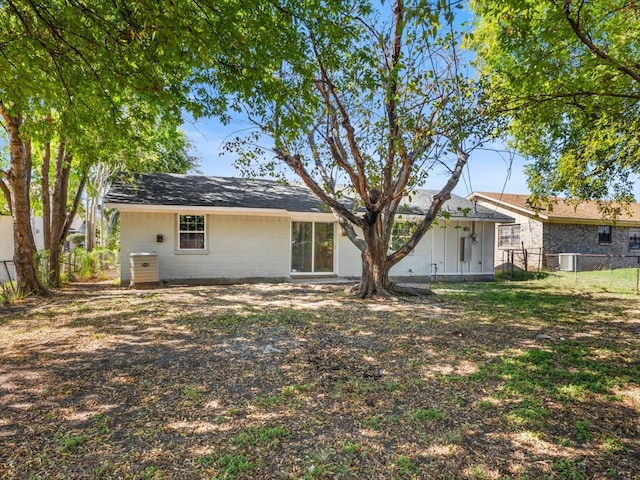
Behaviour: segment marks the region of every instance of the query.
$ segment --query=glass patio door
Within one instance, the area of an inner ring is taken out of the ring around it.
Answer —
[[[333,272],[334,258],[334,223],[328,222],[292,222],[291,249],[291,271],[294,273],[329,273]]]

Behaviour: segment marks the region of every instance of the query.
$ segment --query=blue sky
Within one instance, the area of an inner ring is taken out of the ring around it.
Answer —
[[[507,154],[489,150],[485,151],[473,151],[465,174],[454,191],[457,195],[466,196],[473,191],[482,191],[529,194],[523,169],[526,160],[519,156],[514,157],[509,170],[510,159]],[[239,121],[233,122],[229,125],[221,125],[216,119],[204,119],[196,122],[188,121],[182,127],[194,144],[194,154],[199,157],[201,166],[200,170],[202,174],[213,176],[241,176],[240,172],[233,166],[234,155],[224,152],[223,148],[224,142],[238,135],[242,136],[243,132],[249,126]],[[446,181],[447,177],[434,174],[429,178],[426,188],[433,189],[440,189]]]

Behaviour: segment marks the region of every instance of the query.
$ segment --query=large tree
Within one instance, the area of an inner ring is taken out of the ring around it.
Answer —
[[[96,231],[99,227],[102,232],[101,209],[102,199],[113,175],[119,173],[153,171],[184,173],[197,167],[197,159],[188,153],[189,141],[178,128],[179,119],[171,117],[145,118],[127,122],[127,129],[100,128],[100,119],[94,120],[90,128],[83,127],[79,129],[65,125],[58,115],[49,115],[46,120],[50,136],[38,135],[42,139],[32,143],[33,173],[31,211],[43,219],[44,248],[48,255],[42,257],[42,266],[47,275],[48,285],[59,286],[61,279],[61,260],[62,250],[74,218],[82,211],[86,229],[85,246],[88,252],[96,246]],[[81,199],[85,199],[83,212]]]
[[[129,137],[129,122],[145,115],[153,119],[165,115],[179,117],[182,108],[187,108],[194,116],[225,115],[227,93],[239,91],[249,93],[254,83],[269,77],[273,60],[283,51],[292,51],[288,36],[289,18],[275,3],[258,0],[222,0],[203,2],[188,0],[155,0],[96,2],[81,0],[51,0],[45,3],[26,0],[9,0],[0,4],[0,122],[5,130],[9,152],[7,162],[0,162],[0,189],[9,202],[14,221],[15,257],[19,291],[26,293],[46,293],[46,287],[39,281],[34,260],[36,252],[30,225],[30,191],[33,164],[32,145],[37,141],[41,147],[55,141],[64,146],[60,172],[70,165],[80,178],[97,158],[86,155],[83,129],[91,129],[99,141]],[[47,126],[47,115],[64,120],[64,129],[52,133]],[[80,160],[80,149],[83,153],[81,162],[71,164],[63,158]]]
[[[86,176],[90,163],[97,160],[96,151],[90,152],[90,145],[118,139],[110,147],[116,150],[124,139],[135,142],[128,124],[134,119],[152,121],[159,115],[179,115],[178,105],[187,98],[183,81],[191,75],[191,65],[182,63],[178,44],[163,51],[148,37],[151,33],[145,9],[127,2],[96,2],[55,0],[44,3],[19,0],[0,3],[1,52],[0,65],[0,122],[4,128],[9,149],[7,162],[0,162],[0,188],[9,203],[14,225],[15,263],[19,290],[23,293],[46,293],[47,289],[38,278],[35,260],[35,246],[31,229],[31,192],[34,146],[42,157],[40,177],[48,215],[48,244],[55,252],[68,227],[67,188],[72,171],[80,179]],[[161,38],[174,36],[169,24],[158,22],[163,28],[157,35]],[[158,68],[160,56],[166,58],[162,69]],[[148,2],[156,9],[158,2]],[[75,198],[83,191],[79,188]]]
[[[472,0],[472,6],[477,16],[477,26],[474,41],[479,60],[478,66],[490,79],[493,104],[497,113],[506,120],[516,148],[534,160],[529,169],[530,186],[534,195],[544,197],[561,193],[580,198],[628,200],[632,198],[633,178],[640,170],[640,4],[629,0],[587,1],[583,0]]]
[[[283,2],[279,7],[290,20],[295,35],[291,49],[296,55],[280,57],[270,77],[254,84],[249,95],[238,94],[238,103],[259,128],[253,137],[238,139],[229,146],[239,152],[242,167],[255,169],[257,162],[261,172],[275,171],[278,164],[284,163],[331,209],[349,239],[360,249],[362,258],[362,281],[357,292],[362,297],[391,294],[399,289],[389,279],[389,270],[409,253],[429,229],[456,185],[473,148],[486,138],[490,130],[477,81],[470,77],[460,45],[463,33],[454,5],[459,2],[398,0],[375,7],[369,2]],[[424,217],[409,240],[395,251],[390,251],[390,241],[395,219],[416,189],[437,169],[444,169],[448,175]],[[270,149],[274,161],[259,163]]]

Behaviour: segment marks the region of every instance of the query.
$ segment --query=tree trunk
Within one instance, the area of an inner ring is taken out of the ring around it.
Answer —
[[[394,287],[389,278],[390,265],[387,260],[387,244],[378,234],[378,221],[373,224],[366,226],[363,230],[366,245],[362,253],[362,278],[356,293],[361,298],[369,298],[375,296],[388,296],[392,294]]]
[[[43,226],[44,248],[51,254],[52,247],[51,240],[51,202],[49,178],[50,170],[51,148],[50,142],[47,142],[44,147],[41,169],[41,196],[43,215]]]
[[[386,252],[384,256],[378,255],[374,255],[367,249],[362,254],[362,279],[357,291],[357,295],[361,298],[369,298],[375,296],[387,296],[393,294],[393,285],[389,279],[389,269],[386,264]]]
[[[61,260],[62,252],[66,237],[68,236],[71,224],[77,212],[87,179],[86,173],[82,175],[80,182],[76,190],[71,210],[67,212],[67,201],[69,197],[69,179],[71,172],[71,168],[72,156],[64,150],[64,145],[59,146],[58,160],[55,173],[55,185],[53,194],[51,223],[51,248],[49,278],[52,285],[59,286],[61,283],[61,275],[62,265]]]
[[[85,219],[85,249],[87,252],[91,252],[95,249],[96,245],[96,210],[97,212],[96,199],[94,198],[87,198],[86,204]]]
[[[66,151],[66,144],[61,140],[57,148],[54,171],[54,177],[53,192],[51,192],[50,229],[49,283],[53,286],[60,286],[61,282],[61,261],[62,247],[64,243],[63,229],[66,218],[66,206],[68,195],[67,191],[68,185],[68,176],[70,169],[65,163]]]
[[[10,156],[10,166],[5,175],[11,191],[11,210],[13,219],[14,237],[14,263],[16,270],[18,292],[22,295],[34,294],[45,295],[49,292],[40,281],[38,275],[38,271],[35,259],[37,252],[31,226],[30,197],[31,162],[30,149],[28,143],[23,142],[20,136],[21,119],[10,114],[6,111],[4,105],[0,101],[0,113],[4,120],[7,133],[9,138]]]
[[[41,169],[41,195],[43,222],[43,228],[44,248],[49,257],[42,260],[46,266],[47,276],[51,286],[56,284],[51,281],[52,259],[55,250],[53,246],[51,231],[51,197],[49,177],[50,173],[51,153],[51,143],[47,142],[44,146]]]

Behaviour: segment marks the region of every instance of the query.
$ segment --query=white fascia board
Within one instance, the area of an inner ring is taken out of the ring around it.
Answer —
[[[442,221],[442,220],[454,222],[473,222],[496,223],[504,223],[508,220],[505,218],[477,217],[472,215],[464,216],[455,215],[448,218],[441,216],[436,217],[435,221]],[[404,222],[402,221],[418,223],[424,221],[424,215],[418,215],[396,214],[396,222]]]
[[[105,208],[114,208],[122,212],[157,213],[181,213],[185,212],[192,213],[196,212],[206,214],[229,215],[264,216],[290,216],[290,213],[284,209],[267,209],[255,208],[231,207],[188,206],[162,205],[149,205],[110,203],[105,203]]]
[[[311,221],[328,222],[332,222],[337,221],[336,217],[332,213],[298,212],[287,212],[292,221]]]
[[[487,223],[513,223],[515,219],[505,214],[501,214],[506,216],[502,218],[486,217],[472,217],[472,216],[460,218],[461,221],[471,221]]]

